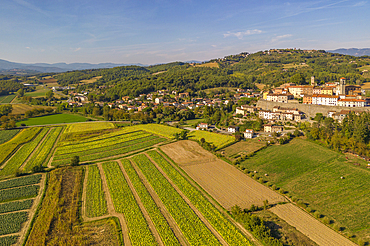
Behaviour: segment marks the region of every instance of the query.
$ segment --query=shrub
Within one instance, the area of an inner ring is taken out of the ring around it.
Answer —
[[[316,218],[320,218],[323,216],[319,213],[321,212],[316,211],[315,210],[314,215]]]

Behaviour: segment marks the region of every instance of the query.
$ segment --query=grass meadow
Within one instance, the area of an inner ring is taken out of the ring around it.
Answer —
[[[353,233],[364,236],[370,232],[370,215],[369,210],[370,198],[369,194],[370,186],[370,172],[364,168],[365,164],[360,158],[357,163],[361,163],[363,167],[353,165],[353,160],[347,160],[343,154],[338,153],[320,145],[301,139],[293,139],[290,144],[282,145],[275,145],[256,153],[254,157],[246,160],[241,165],[251,171],[257,171],[262,174],[269,174],[264,179],[284,190],[297,199],[302,199],[308,206],[326,216]]]
[[[42,116],[38,117],[30,118],[17,122],[17,126],[19,126],[22,124],[26,124],[26,126],[40,125],[53,124],[66,123],[81,122],[85,122],[87,118],[79,115],[65,114],[56,114],[52,115]]]

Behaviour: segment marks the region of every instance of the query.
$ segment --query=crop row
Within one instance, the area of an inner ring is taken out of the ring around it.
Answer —
[[[158,138],[157,136],[149,135],[144,135],[142,136],[137,136],[137,138],[132,140],[130,140],[109,146],[105,147],[95,148],[91,148],[87,150],[83,151],[77,150],[75,152],[63,155],[56,156],[55,155],[53,160],[59,160],[64,159],[71,158],[76,155],[87,155],[104,152],[114,150],[112,149],[117,149],[143,142]]]
[[[22,146],[20,150],[16,152],[6,164],[6,165],[0,172],[0,176],[6,176],[10,175],[15,174],[17,170],[18,170],[31,154],[35,149],[40,142],[47,133],[49,129],[50,128],[44,128],[37,136],[36,138]]]
[[[128,184],[117,162],[104,163],[103,166],[104,172],[106,176],[107,182],[116,212],[123,213],[128,226],[130,240],[132,245],[158,245],[153,235],[150,230],[141,210],[135,199],[134,195],[130,189]]]
[[[23,130],[12,139],[9,141],[0,145],[1,152],[0,153],[0,164],[4,162],[4,161],[8,156],[12,154],[15,149],[22,144],[26,143],[33,139],[38,132],[42,129],[37,127],[31,127],[33,128],[28,128]]]
[[[15,235],[11,236],[0,237],[0,245],[3,246],[8,246],[12,245],[16,243],[19,237],[20,236],[13,236]]]
[[[12,179],[0,182],[0,190],[2,189],[6,189],[16,187],[28,185],[35,184],[39,183],[41,179],[41,174],[36,174],[38,175],[34,175],[17,178]]]
[[[19,232],[23,223],[28,220],[28,213],[23,211],[24,212],[20,212],[5,214],[1,214],[0,217],[0,235],[3,235],[15,233]]]
[[[128,131],[125,127],[124,129],[117,131],[112,132],[104,134],[99,134],[101,135],[96,136],[86,139],[81,140],[76,142],[77,141],[67,141],[67,140],[60,142],[58,142],[58,147],[63,147],[69,145],[75,145],[93,142],[100,140],[107,139],[118,136],[122,136],[126,134],[128,134],[133,132],[135,131]],[[64,135],[64,132],[63,133]]]
[[[229,245],[251,245],[248,241],[238,229],[217,209],[213,206],[201,192],[197,189],[182,175],[156,151],[149,151],[148,154],[160,167],[176,185],[189,199],[220,234],[225,240]]]
[[[200,219],[169,182],[158,170],[145,155],[141,154],[132,158],[145,176],[160,198],[174,219],[184,235],[187,239],[190,245],[221,245],[216,238]]]
[[[95,165],[93,165],[88,167],[88,172],[86,192],[86,215],[89,217],[98,217],[107,214],[107,201],[106,203],[105,197],[102,186],[102,182],[98,167]]]
[[[3,190],[0,191],[0,203],[3,202],[9,201],[22,199],[29,198],[37,196],[40,187],[38,186],[40,185],[32,185],[30,186],[26,186]]]
[[[30,209],[32,205],[34,200],[32,199],[29,200],[17,201],[5,203],[1,203],[0,206],[0,214],[3,213],[13,212],[16,211]]]
[[[150,135],[144,132],[133,132],[131,133],[114,137],[106,139],[97,140],[97,141],[78,144],[65,146],[57,148],[55,155],[60,155],[67,154],[71,152],[88,150],[90,149],[109,146],[118,143],[129,141],[135,139],[139,136],[146,135]]]
[[[82,162],[95,160],[109,157],[119,155],[125,154],[130,152],[146,148],[154,145],[163,141],[165,140],[161,138],[157,138],[155,139],[130,146],[124,148],[116,149],[109,151],[93,154],[80,156],[80,161]],[[70,163],[70,159],[64,159],[62,160],[58,160],[54,161],[54,159],[52,163],[53,166],[57,166]]]
[[[61,127],[57,127],[51,129],[47,137],[42,143],[32,156],[33,157],[29,160],[24,168],[25,171],[31,171],[33,167],[38,166],[46,166],[45,163],[46,160],[54,145],[54,144],[63,128]]]
[[[144,185],[143,184],[138,175],[131,164],[129,160],[125,159],[122,162],[123,166],[140,198],[140,199],[149,215],[155,226],[164,244],[165,245],[169,245],[173,246],[177,245],[181,245],[175,236],[173,231],[171,229],[165,218]]]

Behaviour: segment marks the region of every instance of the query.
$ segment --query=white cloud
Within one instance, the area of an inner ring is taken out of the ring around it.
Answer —
[[[26,49],[30,49],[30,47],[25,47]]]
[[[75,52],[76,52],[82,49],[80,47],[72,50]]]
[[[246,35],[248,35],[261,34],[262,32],[263,31],[256,29],[252,30],[247,30],[243,32],[228,32],[225,34],[223,34],[224,38],[232,36],[238,37],[236,38],[241,39]]]
[[[271,39],[271,42],[276,42],[282,39],[288,38],[292,36],[292,34],[287,34],[283,35],[277,36]]]
[[[357,7],[366,5],[367,1],[361,1],[357,3],[353,5],[353,6]]]

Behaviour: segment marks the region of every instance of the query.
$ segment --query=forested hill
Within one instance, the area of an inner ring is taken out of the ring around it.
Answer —
[[[281,49],[254,53],[254,54],[243,53],[209,61],[201,64],[192,64],[180,62],[149,66],[126,66],[107,69],[84,70],[62,73],[54,76],[62,86],[81,83],[79,81],[101,76],[96,82],[87,84],[80,84],[78,89],[83,90],[97,88],[107,96],[113,98],[118,98],[126,95],[135,96],[149,92],[164,89],[193,92],[204,89],[218,87],[254,88],[256,83],[265,85],[276,86],[288,82],[294,82],[298,84],[307,84],[314,75],[316,82],[321,83],[337,81],[344,76],[349,84],[360,84],[370,80],[369,72],[370,56],[359,57],[329,53],[322,51],[308,51],[288,49]]]

